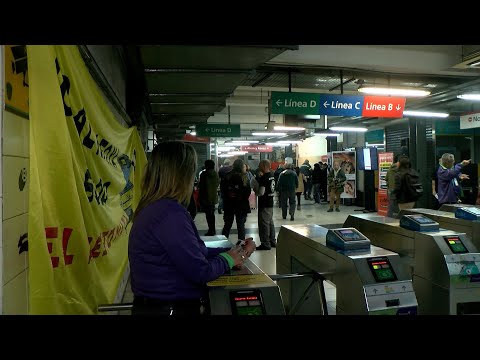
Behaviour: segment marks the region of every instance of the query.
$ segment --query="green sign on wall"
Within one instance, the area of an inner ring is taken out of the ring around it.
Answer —
[[[200,124],[196,126],[196,136],[219,137],[240,137],[240,124]]]

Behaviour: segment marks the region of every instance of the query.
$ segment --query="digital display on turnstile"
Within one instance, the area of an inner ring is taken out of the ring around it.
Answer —
[[[396,281],[397,279],[396,275],[387,257],[379,257],[375,258],[370,258],[366,260],[372,272],[376,282],[383,282]]]
[[[467,208],[463,208],[463,210],[471,213],[478,216],[480,215],[480,209],[475,207],[465,207]]]
[[[358,232],[351,229],[341,229],[339,230],[335,230],[336,233],[345,241],[349,241],[362,240],[366,238],[363,236]]]
[[[422,215],[411,215],[410,217],[416,221],[421,224],[431,224],[436,222],[433,220]]]
[[[265,315],[265,311],[263,302],[261,294],[257,288],[253,290],[248,290],[236,291],[230,292],[230,296],[232,308],[232,313],[235,315]]]
[[[459,237],[460,236],[444,236],[444,238],[451,251],[456,254],[459,253],[468,253],[468,251]]]

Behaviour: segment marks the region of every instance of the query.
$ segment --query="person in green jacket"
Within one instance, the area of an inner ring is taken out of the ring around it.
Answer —
[[[346,179],[345,174],[340,167],[339,161],[334,161],[333,166],[328,175],[327,181],[328,183],[328,191],[330,195],[330,206],[327,212],[332,212],[335,204],[335,211],[339,212],[340,196],[344,190],[344,186]]]

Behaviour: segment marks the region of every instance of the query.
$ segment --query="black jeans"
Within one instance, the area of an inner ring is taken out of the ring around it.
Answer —
[[[210,313],[208,305],[208,301],[200,300],[165,301],[156,299],[140,297],[135,296],[132,309],[132,315],[150,315],[194,316],[207,315]]]
[[[215,205],[203,205],[202,208],[205,213],[206,219],[208,226],[208,233],[212,235],[215,235],[216,231],[215,226]]]
[[[228,239],[230,232],[232,226],[234,218],[236,219],[237,228],[238,232],[238,239],[245,240],[245,224],[247,216],[247,212],[237,210],[229,209],[224,209],[224,226],[222,231],[222,235],[226,236]]]
[[[296,194],[298,205],[299,207],[301,204],[300,202],[302,193],[301,192],[297,192]]]

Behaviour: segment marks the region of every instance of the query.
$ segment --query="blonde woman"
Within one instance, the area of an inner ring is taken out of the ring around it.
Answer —
[[[235,266],[241,266],[245,260],[256,249],[252,238],[247,239],[243,248],[207,248],[199,236],[195,224],[186,208],[190,198],[196,169],[197,158],[195,150],[191,145],[178,141],[168,141],[157,145],[153,150],[146,170],[142,185],[142,195],[134,215],[133,225],[129,237],[128,253],[131,272],[131,283],[134,296],[132,314],[179,315],[199,315],[204,313],[208,294],[206,283],[217,278]]]

